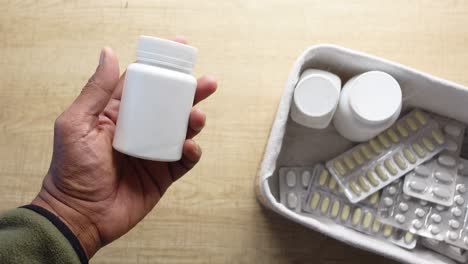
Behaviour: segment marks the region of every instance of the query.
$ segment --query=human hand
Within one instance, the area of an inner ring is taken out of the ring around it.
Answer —
[[[204,126],[206,116],[200,109],[193,108],[190,115],[186,141],[183,147],[183,158],[176,162],[160,162],[139,159],[125,155],[114,150],[112,144],[123,86],[124,74],[119,80],[119,69],[117,57],[110,48],[104,48],[101,52],[100,62],[95,72],[71,106],[57,118],[55,123],[53,156],[49,170],[44,179],[42,188],[32,204],[43,207],[58,216],[71,230],[80,241],[90,259],[100,248],[118,238],[127,232],[146,216],[157,203],[170,185],[190,170],[201,158],[201,149],[192,139]],[[194,101],[194,105],[214,93],[217,86],[216,81],[211,77],[201,77],[198,82]],[[179,38],[175,40],[184,43],[185,39]]]

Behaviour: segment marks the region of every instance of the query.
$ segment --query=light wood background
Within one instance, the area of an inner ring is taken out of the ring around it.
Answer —
[[[196,70],[197,75],[209,73],[220,79],[218,93],[201,105],[208,115],[207,128],[198,138],[204,150],[203,160],[191,173],[171,188],[156,208],[131,232],[100,251],[93,259],[94,263],[383,263],[395,262],[350,247],[283,219],[258,205],[254,197],[253,183],[288,72],[294,60],[307,46],[319,43],[333,43],[378,55],[463,84],[468,85],[468,2],[459,0],[445,1],[412,1],[400,0],[380,1],[248,0],[224,1],[202,0],[195,1],[169,0],[156,1],[26,0],[8,1],[0,0],[0,211],[28,203],[38,190],[50,161],[52,142],[52,128],[55,117],[72,101],[97,65],[100,48],[105,45],[111,45],[119,55],[121,68],[133,61],[137,35],[144,34],[166,37],[184,35],[200,50]]]

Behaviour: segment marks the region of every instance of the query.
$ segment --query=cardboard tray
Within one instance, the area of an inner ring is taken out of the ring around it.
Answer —
[[[456,262],[437,253],[420,246],[413,250],[407,250],[387,242],[373,238],[337,224],[325,218],[299,215],[279,203],[278,184],[278,168],[285,166],[309,166],[331,158],[351,147],[352,143],[341,137],[332,126],[322,130],[316,130],[303,127],[292,121],[289,116],[289,112],[294,88],[299,79],[300,74],[307,68],[316,68],[332,72],[338,75],[344,83],[353,76],[369,70],[380,70],[388,73],[397,79],[402,89],[403,95],[403,107],[402,114],[413,108],[421,108],[445,116],[453,118],[468,124],[468,88],[430,75],[381,58],[333,45],[319,45],[308,48],[295,62],[289,75],[270,135],[262,162],[255,183],[256,193],[259,201],[268,208],[291,220],[353,246],[403,262],[417,264],[451,264]]]

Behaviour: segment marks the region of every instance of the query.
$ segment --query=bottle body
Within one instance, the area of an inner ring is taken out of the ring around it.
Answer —
[[[192,106],[197,83],[195,78],[189,74],[157,66],[137,62],[130,65],[127,70],[114,139],[113,147],[120,152],[136,157],[150,160],[167,161],[175,161],[181,159],[183,146],[186,136],[189,116]]]

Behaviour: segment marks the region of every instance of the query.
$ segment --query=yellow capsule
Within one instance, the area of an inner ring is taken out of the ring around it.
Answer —
[[[369,160],[370,159],[374,156],[373,155],[371,151],[367,145],[362,145],[360,148],[360,149],[363,154],[365,158]]]
[[[431,135],[432,133],[432,136],[437,143],[437,144],[441,145],[442,144],[445,142],[445,138],[443,134],[438,130],[432,130]]]
[[[337,200],[335,200],[332,205],[331,214],[331,216],[332,218],[336,218],[339,212],[340,206],[340,202]]]
[[[435,147],[431,140],[426,137],[423,137],[422,140],[423,145],[430,151],[432,151],[436,148]]]
[[[409,116],[406,120],[406,122],[412,131],[416,131],[418,128],[418,126],[414,120],[410,117]]]
[[[403,154],[408,161],[413,164],[416,162],[416,158],[415,157],[411,152],[408,147],[407,149],[407,147],[403,149]]]
[[[363,191],[368,192],[370,190],[370,186],[368,182],[365,179],[364,175],[360,176],[359,175],[357,182],[358,180],[358,183],[362,190],[365,190]]]
[[[369,180],[369,181],[373,186],[377,186],[379,183],[379,181],[376,174],[373,170],[369,170],[366,175],[368,180]]]
[[[401,136],[405,137],[406,138],[409,134],[406,128],[401,124],[397,124],[397,126],[396,127]]]
[[[320,174],[319,179],[319,184],[320,186],[324,186],[327,180],[329,175],[328,171],[324,169]]]
[[[328,188],[333,191],[335,188],[337,184],[337,182],[335,178],[333,177],[331,177],[328,185]]]
[[[320,194],[318,193],[314,193],[312,196],[312,197],[310,201],[310,208],[314,210],[317,208],[320,200]]]
[[[364,229],[368,229],[370,226],[374,217],[371,212],[366,212],[364,216],[364,218],[362,222],[362,226]]]
[[[389,140],[384,133],[382,133],[377,136],[377,137],[382,145],[386,148],[388,148],[392,145],[391,144]]]
[[[409,243],[408,244],[412,242],[414,239],[414,234],[413,234],[410,232],[406,232],[405,237],[404,235],[404,239],[405,243]]]
[[[355,195],[359,196],[361,194],[361,190],[358,185],[357,185],[355,181],[351,181],[349,184],[350,188],[353,192]]]
[[[427,119],[426,115],[419,111],[416,111],[414,114],[416,119],[423,125],[425,125],[427,123]]]
[[[375,233],[379,232],[381,227],[381,225],[380,221],[376,218],[374,218],[374,221],[372,227],[372,231]]]
[[[399,142],[399,138],[396,132],[391,128],[387,130],[387,133],[388,135],[392,141],[392,142],[397,143]]]
[[[391,161],[392,160],[388,159],[384,161],[384,165],[387,169],[392,175],[396,175],[398,171],[397,169]]]
[[[391,236],[393,231],[393,227],[389,225],[384,225],[383,235],[386,237],[390,237]]]
[[[321,212],[325,214],[327,211],[329,207],[330,199],[329,197],[325,197],[322,201],[321,203],[321,207],[320,208]]]
[[[426,151],[417,143],[413,143],[412,146],[413,150],[420,158],[424,158],[426,155]]]
[[[385,170],[382,165],[377,165],[375,168],[375,170],[380,179],[384,181],[388,180],[388,176],[386,172],[385,171]]]
[[[358,150],[354,151],[353,150],[352,155],[353,157],[356,162],[360,165],[362,165],[364,162],[364,160],[362,156]]]
[[[362,209],[358,207],[358,208],[355,209],[352,217],[352,223],[354,226],[358,225],[361,219],[362,213]]]
[[[376,192],[370,196],[369,201],[370,204],[373,205],[377,204],[377,203],[379,199],[380,193],[378,192]]]
[[[351,158],[350,156],[346,156],[344,159],[344,162],[349,169],[352,170],[355,168],[355,164]]]
[[[345,204],[343,207],[342,211],[341,212],[341,216],[340,216],[342,221],[344,221],[348,220],[350,213],[351,208],[350,207],[348,204]]]
[[[343,165],[339,160],[335,160],[334,162],[334,166],[337,172],[342,176],[344,176],[346,174],[346,170]]]
[[[393,157],[394,161],[400,169],[405,170],[407,167],[407,165],[400,153],[396,153]]]
[[[369,145],[370,145],[372,149],[376,154],[380,154],[382,152],[382,148],[381,146],[375,138],[369,141]]]
[[[338,192],[340,193],[344,193],[344,189],[340,186],[338,186]]]

